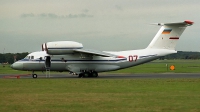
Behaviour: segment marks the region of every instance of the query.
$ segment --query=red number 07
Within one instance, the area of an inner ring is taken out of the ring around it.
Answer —
[[[136,61],[137,61],[138,56],[136,55],[129,55],[129,59],[128,57],[129,62]]]

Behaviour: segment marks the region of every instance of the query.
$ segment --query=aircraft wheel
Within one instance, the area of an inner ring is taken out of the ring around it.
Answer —
[[[37,74],[32,74],[33,79],[34,78],[37,78]]]
[[[80,78],[83,77],[83,73],[80,73],[78,77]]]
[[[83,77],[89,77],[89,73],[87,72],[86,71],[83,75]]]
[[[93,72],[92,75],[92,77],[98,77],[98,73],[97,72]]]

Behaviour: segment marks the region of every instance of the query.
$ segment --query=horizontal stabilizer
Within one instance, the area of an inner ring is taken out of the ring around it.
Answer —
[[[193,25],[194,22],[187,20],[183,22],[169,23],[152,23],[152,25],[157,25],[161,26],[168,25],[174,25],[174,26],[178,25],[179,26],[180,25],[185,26],[183,25],[188,26]]]

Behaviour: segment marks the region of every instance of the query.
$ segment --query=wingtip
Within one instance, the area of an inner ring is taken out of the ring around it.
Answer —
[[[185,20],[184,22],[190,25],[193,25],[194,23],[194,22],[189,20]]]

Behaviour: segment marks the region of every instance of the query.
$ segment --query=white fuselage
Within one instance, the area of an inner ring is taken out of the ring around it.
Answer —
[[[118,57],[103,57],[101,56],[83,57],[76,53],[75,54],[57,55],[49,55],[44,51],[34,52],[30,54],[25,58],[14,63],[12,66],[15,69],[21,70],[36,71],[44,71],[46,70],[45,65],[45,56],[50,56],[51,58],[51,65],[50,70],[53,71],[70,71],[78,74],[79,73],[83,70],[90,70],[94,71],[99,72],[111,71],[130,67],[154,60],[162,56],[164,56],[169,54],[176,53],[177,52],[173,50],[161,49],[142,49],[140,50],[134,50],[115,52],[106,52],[111,54],[118,55]]]

